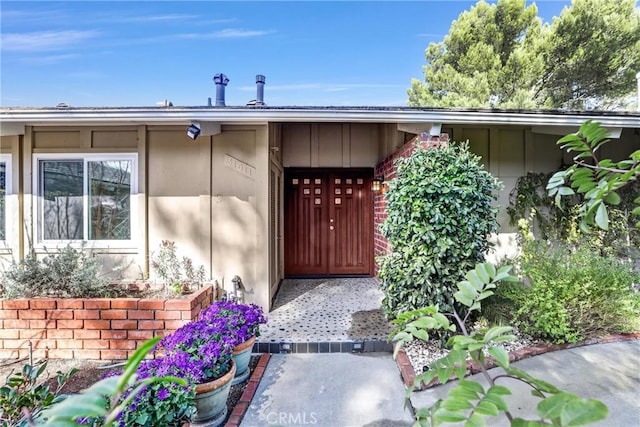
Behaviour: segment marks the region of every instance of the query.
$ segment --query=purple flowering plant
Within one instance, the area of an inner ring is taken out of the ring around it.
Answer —
[[[180,427],[189,421],[195,409],[193,402],[195,395],[194,379],[201,375],[202,369],[190,363],[190,356],[183,352],[175,352],[156,359],[143,360],[136,372],[139,379],[168,376],[173,376],[187,380],[187,385],[181,385],[174,383],[152,383],[141,390],[129,404],[117,416],[115,424],[119,427],[137,426],[146,427],[164,426],[171,427]]]
[[[230,370],[234,343],[234,338],[230,335],[226,320],[222,318],[216,318],[205,321],[199,320],[190,322],[160,340],[155,348],[156,358],[142,361],[136,372],[139,379],[158,377],[172,376],[186,380],[188,386],[182,386],[175,384],[155,383],[142,390],[135,398],[120,414],[117,419],[117,426],[122,427],[134,425],[144,427],[162,426],[179,427],[189,420],[194,410],[195,385],[211,381],[223,376]]]
[[[187,379],[197,384],[214,380],[226,374],[231,367],[231,361],[234,343],[233,337],[228,334],[225,320],[221,318],[208,321],[199,320],[190,322],[163,338],[160,342],[156,350],[167,355],[185,353],[188,357],[188,363],[179,366],[183,373],[190,375]]]
[[[254,336],[260,336],[259,325],[267,323],[267,319],[264,315],[262,308],[255,304],[247,304],[230,301],[224,301],[216,301],[200,313],[200,320],[210,324],[222,325],[220,322],[224,323],[227,333],[232,339],[232,346],[234,347],[245,342]]]
[[[259,336],[259,325],[268,322],[261,308],[254,304],[244,304],[228,301],[216,301],[202,313],[199,319],[188,323],[159,341],[151,340],[144,352],[138,355],[134,365],[129,368],[125,367],[140,386],[130,387],[108,404],[106,410],[113,412],[117,427],[133,426],[148,427],[162,426],[180,427],[189,421],[194,411],[195,385],[214,380],[226,374],[231,368],[233,348],[255,336]],[[82,417],[86,424],[100,425],[101,419],[97,414],[87,415]],[[155,359],[143,359],[152,346],[157,354]],[[120,371],[112,371],[107,376],[121,376],[126,372]],[[175,381],[157,381],[163,379],[175,378]]]

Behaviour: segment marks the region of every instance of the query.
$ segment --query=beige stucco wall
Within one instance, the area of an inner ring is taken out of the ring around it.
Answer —
[[[240,276],[246,288],[245,299],[249,302],[255,302],[265,307],[269,307],[268,228],[268,150],[268,132],[266,126],[255,129],[238,127],[224,131],[213,138],[212,175],[212,242],[213,276],[224,282],[226,288],[231,288],[231,281],[234,275]]]
[[[151,261],[156,256],[163,240],[174,241],[179,257],[188,256],[196,266],[205,266],[207,272],[211,272],[210,257],[210,183],[211,137],[201,137],[194,141],[187,137],[183,128],[149,127],[147,136],[148,214],[147,224],[149,252]]]

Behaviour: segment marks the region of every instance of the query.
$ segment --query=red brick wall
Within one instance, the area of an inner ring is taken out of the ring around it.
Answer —
[[[386,183],[396,177],[396,169],[394,163],[398,158],[405,158],[411,155],[416,148],[421,145],[426,148],[434,148],[448,144],[449,138],[448,134],[441,134],[440,137],[436,136],[431,137],[426,134],[421,134],[412,139],[375,166],[374,173],[374,177],[383,177]],[[380,231],[380,226],[387,217],[386,206],[384,195],[384,191],[374,193],[374,253],[375,257],[388,253],[390,250],[389,244]],[[375,267],[377,275],[378,267],[377,262]]]
[[[70,359],[119,360],[128,358],[141,343],[155,336],[163,336],[197,317],[201,310],[211,304],[213,292],[211,286],[196,292],[183,299],[138,299],[134,298],[104,299],[55,299],[51,298],[0,300],[0,358],[17,359],[29,356],[29,341],[32,345],[35,358]]]

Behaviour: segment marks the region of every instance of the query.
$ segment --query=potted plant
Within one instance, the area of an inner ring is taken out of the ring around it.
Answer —
[[[256,338],[260,336],[259,328],[260,324],[266,324],[267,320],[261,307],[255,304],[247,304],[230,301],[216,301],[200,314],[200,320],[209,323],[215,323],[220,321],[224,321],[226,330],[231,338],[231,342],[233,346],[233,359],[236,365],[236,374],[231,384],[234,385],[243,381],[249,376],[249,365],[252,348]]]
[[[167,356],[156,359],[148,359],[141,362],[136,371],[136,380],[140,381],[165,376],[171,376],[185,380],[183,384],[163,382],[154,382],[139,390],[131,402],[123,406],[122,411],[115,417],[115,425],[122,427],[134,425],[142,427],[149,427],[161,425],[169,427],[180,427],[190,420],[194,412],[195,384],[196,379],[202,375],[199,365],[191,365],[189,355],[183,352],[165,355]],[[121,371],[111,371],[106,376],[122,375]],[[133,392],[133,387],[121,397],[120,402]],[[101,425],[99,422],[92,425]]]
[[[185,379],[189,386],[156,384],[146,389],[135,398],[119,416],[118,421],[120,426],[181,426],[188,421],[194,426],[201,425],[216,427],[223,423],[227,414],[226,402],[230,391],[231,383],[236,371],[236,365],[232,358],[234,339],[229,335],[225,319],[220,318],[206,321],[201,320],[190,322],[163,338],[155,348],[156,358],[143,361],[136,372],[139,377],[161,377],[169,375]]]

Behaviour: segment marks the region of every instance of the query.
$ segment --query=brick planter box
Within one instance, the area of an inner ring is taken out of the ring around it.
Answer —
[[[141,343],[155,336],[164,336],[197,317],[201,310],[212,304],[213,288],[205,287],[181,299],[143,299],[135,298],[65,299],[45,298],[0,300],[0,359],[16,359],[28,357],[31,342],[34,358],[108,360],[123,360],[130,356]]]

